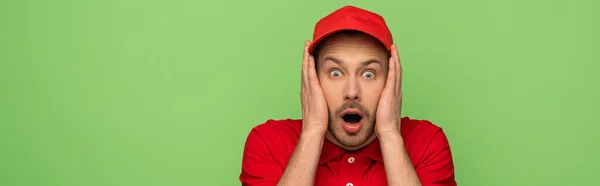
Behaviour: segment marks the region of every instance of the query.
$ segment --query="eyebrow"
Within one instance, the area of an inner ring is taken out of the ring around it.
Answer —
[[[381,62],[378,60],[374,58],[372,58],[365,61],[364,61],[360,64],[360,68],[367,66],[373,63],[377,64],[381,66],[382,66]],[[326,56],[324,59],[324,61],[330,61],[335,63],[341,66],[344,66],[341,60],[335,58],[330,56]]]

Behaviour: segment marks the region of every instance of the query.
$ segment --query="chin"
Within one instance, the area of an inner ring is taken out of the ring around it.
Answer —
[[[330,126],[330,132],[335,140],[344,148],[348,149],[357,148],[364,146],[368,141],[372,138],[374,129],[369,126],[363,126],[359,131],[352,133],[346,131],[342,126],[344,122],[343,121],[339,122],[336,122],[336,127]]]

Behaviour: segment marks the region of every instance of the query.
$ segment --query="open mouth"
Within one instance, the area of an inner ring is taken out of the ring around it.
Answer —
[[[351,124],[355,124],[361,121],[363,117],[359,113],[355,113],[349,112],[351,113],[347,113],[343,115],[342,116],[342,120],[343,118],[344,122]]]

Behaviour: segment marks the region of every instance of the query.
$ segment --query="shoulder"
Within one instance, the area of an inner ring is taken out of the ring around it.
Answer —
[[[302,121],[295,119],[283,119],[279,120],[271,119],[263,123],[256,126],[251,129],[250,133],[256,133],[260,135],[266,139],[278,139],[284,137],[288,137],[299,136],[302,128]]]
[[[421,139],[425,136],[430,136],[442,131],[442,128],[440,127],[428,120],[420,119],[416,119],[408,117],[404,117],[401,121],[401,130],[403,137],[407,137],[412,138],[419,136],[419,139]]]
[[[449,144],[445,134],[442,128],[432,122],[428,120],[420,119],[415,119],[406,117],[402,119],[401,128],[401,132],[407,149],[416,162],[420,162],[425,157],[429,154],[434,153],[443,149],[449,149]]]
[[[248,184],[261,182],[262,183],[270,182],[275,183],[283,173],[297,142],[299,134],[301,130],[301,120],[284,119],[286,120],[270,120],[252,127],[246,139],[242,159],[242,171],[239,178],[243,183]]]
[[[456,185],[456,182],[454,178],[454,165],[449,143],[442,128],[427,120],[420,120],[407,118],[403,118],[401,125],[402,125],[402,133],[406,148],[410,156],[416,171],[423,185]]]
[[[291,155],[299,138],[302,127],[302,121],[294,119],[286,119],[276,120],[272,119],[257,125],[252,128],[247,136],[244,149],[244,153],[253,153],[260,152],[259,154],[266,156],[270,156],[278,161],[283,161],[279,163],[284,164]]]

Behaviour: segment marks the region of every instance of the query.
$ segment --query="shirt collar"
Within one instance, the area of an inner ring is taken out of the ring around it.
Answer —
[[[325,137],[324,141],[319,162],[319,165],[322,165],[330,161],[335,160],[341,157],[346,151],[333,143],[326,138]],[[368,158],[379,162],[383,162],[380,145],[378,138],[375,138],[371,143],[355,152],[356,154],[361,155]]]
[[[364,154],[365,156],[366,157],[379,162],[382,163],[383,163],[383,159],[381,151],[380,142],[378,138],[375,138],[371,143],[362,149],[359,150],[359,154]]]

